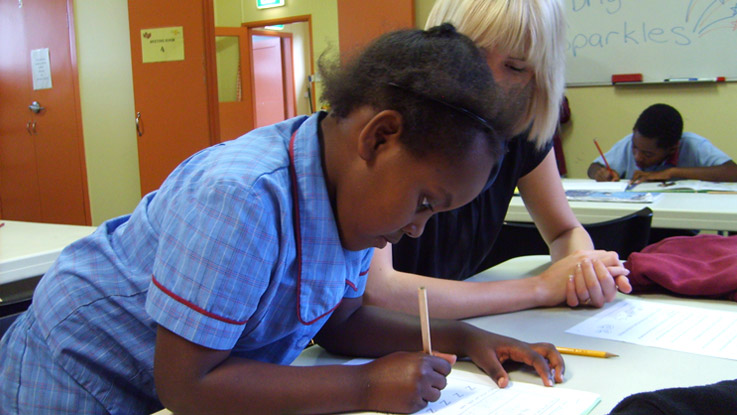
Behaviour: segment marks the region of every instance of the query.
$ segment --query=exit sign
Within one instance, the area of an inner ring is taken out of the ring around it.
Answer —
[[[261,9],[263,8],[267,8],[283,6],[285,5],[285,0],[257,0],[257,8]]]

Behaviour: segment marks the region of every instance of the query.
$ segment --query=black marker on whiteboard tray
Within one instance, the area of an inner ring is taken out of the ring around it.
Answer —
[[[723,75],[718,77],[709,77],[701,78],[697,77],[675,78],[668,78],[664,79],[664,82],[676,82],[674,83],[683,82],[724,82],[727,80]]]

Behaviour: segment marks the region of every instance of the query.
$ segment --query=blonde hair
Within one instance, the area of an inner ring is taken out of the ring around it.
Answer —
[[[481,48],[488,50],[496,49],[500,52],[522,57],[531,65],[534,74],[532,96],[527,106],[527,111],[515,125],[514,133],[521,133],[529,127],[529,139],[541,147],[552,138],[559,123],[559,112],[565,84],[565,24],[562,0],[436,0],[426,23],[427,28],[446,22],[453,24],[459,32],[468,36]]]

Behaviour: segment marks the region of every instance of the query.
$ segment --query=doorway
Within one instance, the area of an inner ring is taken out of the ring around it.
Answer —
[[[296,114],[292,42],[292,35],[288,33],[278,33],[253,29],[248,31],[251,41],[251,50],[254,85],[255,123],[256,128],[273,124],[295,116]]]
[[[221,141],[233,139],[257,127],[271,124],[298,115],[310,115],[315,109],[314,90],[311,75],[314,71],[311,28],[311,19],[309,15],[245,23],[240,27],[215,27],[217,72]]]

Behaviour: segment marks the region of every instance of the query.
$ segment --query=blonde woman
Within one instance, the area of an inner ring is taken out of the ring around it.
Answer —
[[[493,171],[485,190],[469,204],[456,210],[437,214],[422,228],[408,226],[404,233],[411,236],[375,252],[364,300],[369,303],[416,314],[416,287],[428,287],[431,313],[434,317],[461,318],[514,311],[534,307],[559,305],[600,307],[614,299],[617,289],[627,293],[632,289],[615,252],[596,251],[588,234],[570,209],[560,182],[551,141],[558,121],[558,112],[564,89],[565,29],[562,0],[437,0],[426,23],[428,28],[447,21],[473,40],[483,51],[497,83],[506,94],[505,117],[517,135],[509,141],[506,155],[498,168]],[[514,188],[518,187],[532,219],[549,247],[554,264],[538,275],[518,280],[483,282],[463,282],[482,269],[502,225]]]

